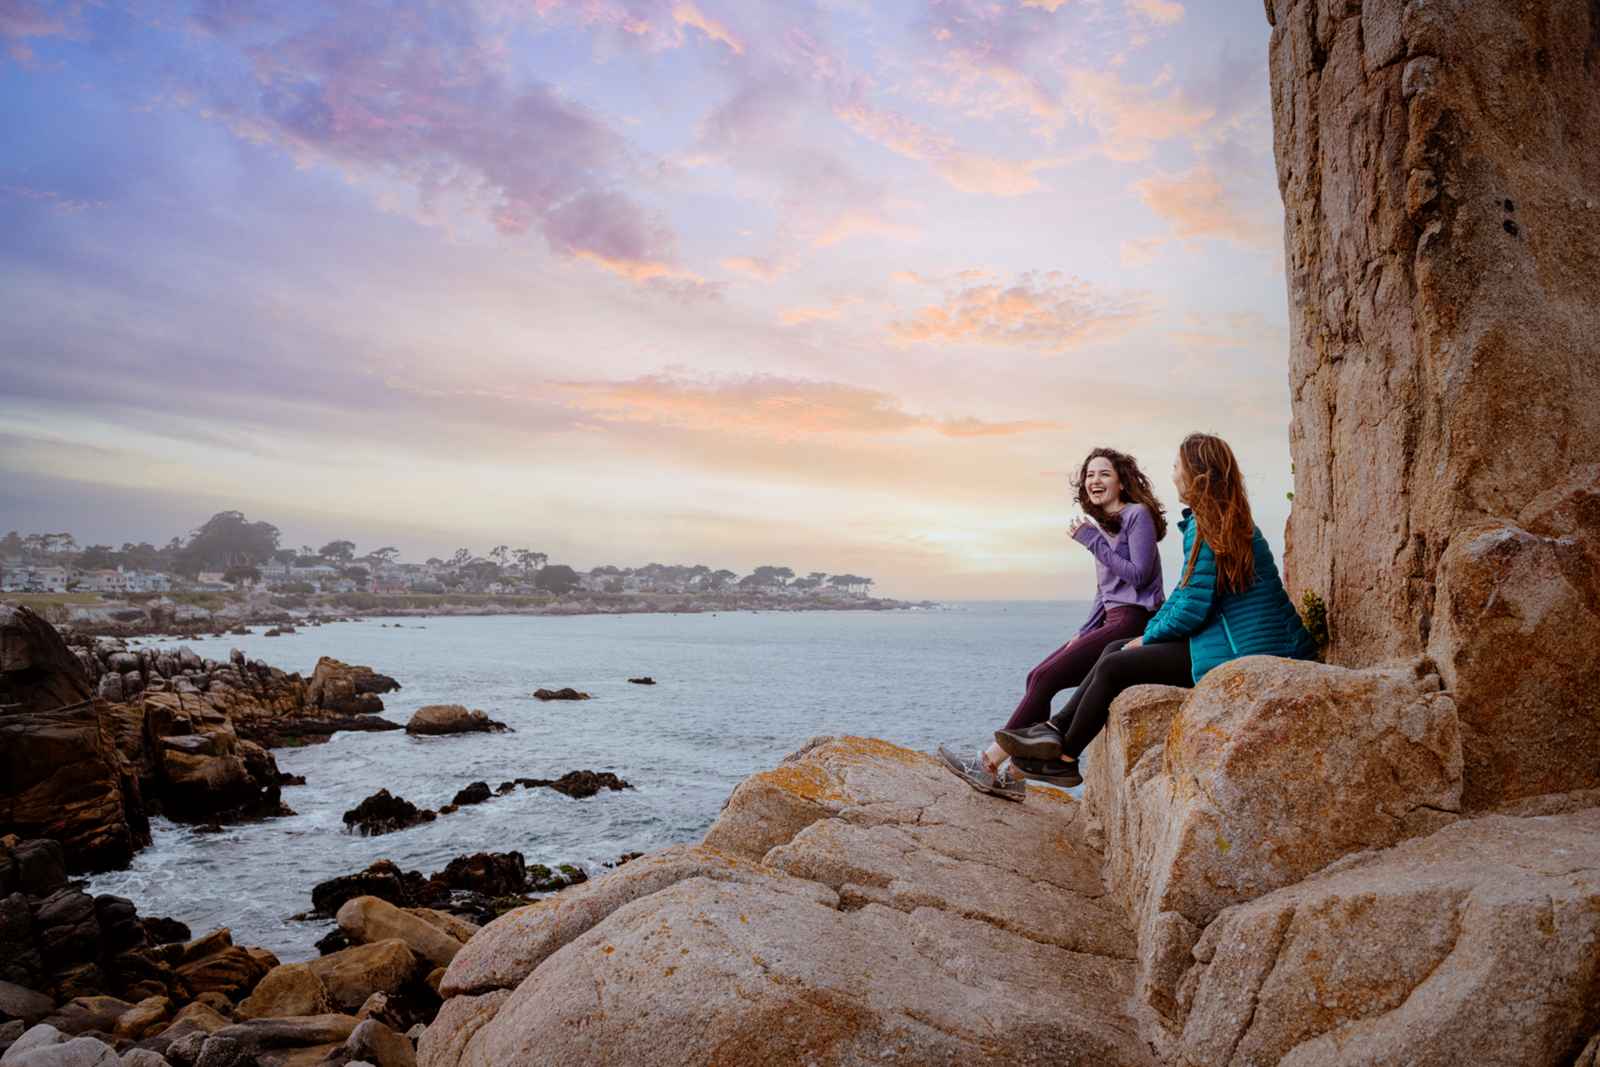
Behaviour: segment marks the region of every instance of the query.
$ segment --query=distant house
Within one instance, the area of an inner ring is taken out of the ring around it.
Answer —
[[[85,572],[79,579],[80,590],[104,593],[125,593],[129,591],[128,577],[119,569],[98,569]]]
[[[402,594],[412,591],[409,581],[403,576],[384,576],[374,577],[370,584],[370,588],[373,593],[384,594]]]
[[[143,572],[135,570],[125,573],[126,587],[128,592],[144,593],[165,592],[172,588],[172,580],[170,576],[164,573],[156,572]]]
[[[35,592],[66,592],[70,576],[66,568],[53,566],[47,567],[35,567],[30,570],[25,590]]]

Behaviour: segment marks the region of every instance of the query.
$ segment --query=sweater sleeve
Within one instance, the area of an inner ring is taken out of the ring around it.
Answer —
[[[1126,533],[1130,554],[1129,559],[1121,556],[1098,528],[1092,524],[1085,524],[1073,537],[1087,548],[1113,575],[1137,588],[1146,584],[1154,575],[1159,564],[1153,523],[1145,509],[1138,505],[1132,505],[1125,511]]]
[[[1215,602],[1216,592],[1216,558],[1211,548],[1202,538],[1194,569],[1187,583],[1177,587],[1146,626],[1144,637],[1145,643],[1156,643],[1187,638],[1199,632],[1207,621]]]

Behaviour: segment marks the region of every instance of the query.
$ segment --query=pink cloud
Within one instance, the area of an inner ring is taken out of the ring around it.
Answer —
[[[905,116],[870,106],[858,87],[849,100],[834,105],[835,115],[860,134],[907,158],[927,163],[951,185],[965,192],[1005,197],[1019,196],[1039,189],[1041,184],[1035,175],[1040,171],[1064,165],[1063,159],[1007,159],[961,150],[952,138],[937,133]]]
[[[1185,12],[1184,4],[1171,0],[1128,0],[1128,8],[1135,16],[1149,23],[1161,26],[1169,26],[1174,25],[1183,19]]]
[[[880,435],[923,431],[950,437],[990,437],[1060,429],[1057,423],[1036,420],[990,421],[969,417],[938,417],[908,412],[889,394],[842,383],[757,375],[741,378],[696,380],[657,374],[624,381],[562,383],[578,407],[606,421],[660,425],[779,438],[821,435]]]
[[[746,256],[733,256],[722,260],[721,265],[724,269],[741,273],[758,280],[769,283],[774,282],[786,272],[786,266],[770,258]]]
[[[911,318],[890,325],[890,339],[903,344],[938,343],[969,343],[1060,352],[1122,334],[1147,317],[1149,310],[1143,297],[1106,293],[1083,281],[1054,271],[1042,274],[1026,273],[1009,286],[990,284],[969,287],[949,294],[943,302],[923,307]]]
[[[672,18],[679,27],[690,27],[698,30],[711,40],[725,45],[735,54],[743,54],[745,50],[743,44],[720,22],[707,16],[694,3],[680,2],[675,5],[672,12]]]
[[[1216,117],[1217,109],[1207,104],[1189,99],[1180,89],[1172,88],[1160,93],[1162,80],[1148,87],[1125,83],[1115,72],[1077,69],[1069,72],[1067,77],[1071,110],[1078,119],[1096,129],[1101,134],[1102,150],[1109,158],[1120,161],[1134,161],[1147,158],[1156,144],[1182,135],[1196,135]]]
[[[1159,175],[1134,183],[1133,189],[1153,212],[1169,222],[1179,238],[1213,238],[1227,240],[1249,247],[1270,250],[1278,245],[1281,233],[1278,222],[1264,212],[1251,213],[1240,209],[1229,195],[1229,190],[1209,165],[1199,164],[1185,172],[1174,175]]]

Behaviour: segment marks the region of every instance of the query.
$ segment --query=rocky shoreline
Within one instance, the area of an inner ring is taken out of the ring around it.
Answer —
[[[474,602],[442,602],[417,607],[418,596],[363,596],[356,609],[337,596],[307,607],[286,607],[269,594],[234,598],[212,607],[157,595],[126,601],[107,600],[97,604],[41,603],[36,610],[46,620],[68,632],[86,637],[153,638],[178,641],[204,634],[215,636],[250,633],[253,627],[292,633],[295,627],[326,625],[374,616],[416,618],[494,616],[508,615],[563,616],[614,614],[713,614],[746,612],[879,611],[925,610],[939,606],[931,601],[912,602],[881,598],[790,597],[755,594],[686,597],[677,595],[615,594],[570,597],[538,603],[509,603],[485,596]]]

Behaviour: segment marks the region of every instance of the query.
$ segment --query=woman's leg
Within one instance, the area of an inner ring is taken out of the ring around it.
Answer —
[[[1137,608],[1114,608],[1101,626],[1077,637],[1057,649],[1029,672],[1025,693],[1003,729],[1020,729],[1045,720],[1049,716],[1051,699],[1064,689],[1081,685],[1107,646],[1115,641],[1130,639],[1143,632],[1149,613]]]
[[[1106,724],[1112,701],[1126,689],[1137,684],[1159,684],[1191,688],[1193,683],[1188,640],[1179,640],[1127,648],[1120,642],[1108,647],[1067,705],[1051,721],[1062,734],[1062,760],[1074,761]]]

